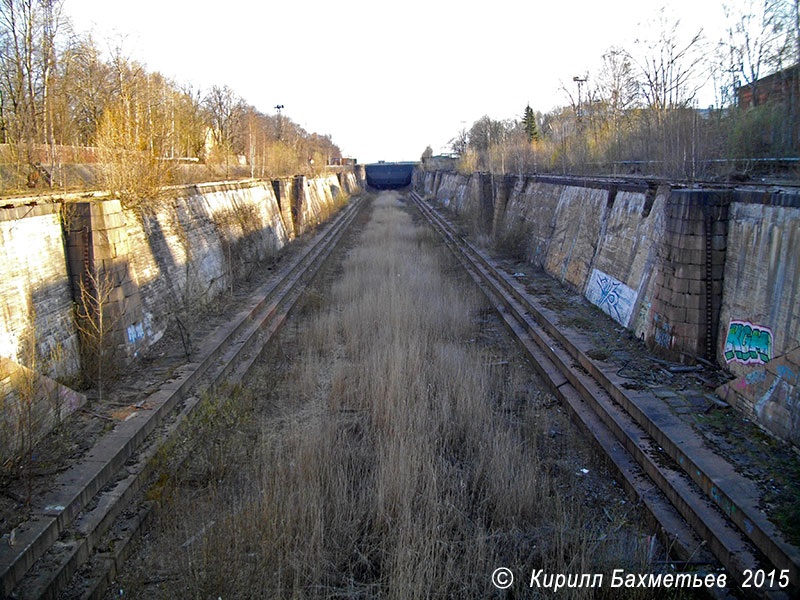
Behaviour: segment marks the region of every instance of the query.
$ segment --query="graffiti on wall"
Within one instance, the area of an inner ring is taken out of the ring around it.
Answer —
[[[131,325],[127,327],[127,334],[129,344],[134,344],[145,337],[144,324],[142,323],[137,323]]]
[[[654,339],[656,343],[663,348],[670,349],[672,344],[672,329],[668,322],[662,316],[657,313],[653,313],[654,335]]]
[[[754,371],[741,378],[741,379],[737,385],[738,389],[743,389],[750,385],[755,384],[759,384],[765,382],[767,377],[766,372],[764,369]]]
[[[800,419],[800,414],[797,409],[797,402],[800,397],[800,386],[795,385],[799,377],[789,367],[781,365],[777,368],[775,378],[770,386],[764,394],[759,398],[754,407],[756,413],[762,420],[765,416],[765,410],[770,402],[775,402],[780,406],[785,406],[792,418],[791,431],[795,431]]]
[[[778,366],[776,370],[777,376],[786,381],[791,385],[795,385],[800,382],[800,373],[795,373],[788,366],[782,365]]]
[[[766,364],[773,358],[773,338],[771,329],[745,321],[731,320],[725,345],[724,356],[726,363],[734,361],[746,364]]]
[[[588,300],[596,305],[622,325],[628,327],[637,297],[637,292],[615,278],[597,269],[593,269],[586,291],[585,295]]]

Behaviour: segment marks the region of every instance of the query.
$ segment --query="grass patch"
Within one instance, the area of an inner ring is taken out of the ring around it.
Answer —
[[[758,482],[762,491],[761,504],[771,522],[777,526],[791,544],[800,547],[800,506],[797,501],[800,496],[800,464],[795,453],[788,444],[781,443],[735,412],[728,410],[716,410],[696,415],[694,426],[700,433],[713,440],[720,440],[714,444],[722,454],[737,456],[736,469]]]
[[[579,330],[589,331],[593,330],[593,324],[588,318],[581,316],[574,316],[560,321],[559,320],[559,324],[568,327]]]
[[[370,220],[326,292],[317,287],[324,300],[311,302],[301,325],[285,327],[269,361],[255,372],[232,406],[233,418],[214,413],[214,402],[199,419],[202,446],[180,475],[186,490],[159,513],[156,536],[141,559],[141,580],[129,573],[126,596],[145,597],[155,591],[146,583],[159,577],[161,594],[185,597],[400,598],[478,598],[495,594],[489,578],[496,567],[508,565],[526,582],[532,568],[551,573],[594,573],[619,568],[645,573],[649,539],[632,526],[637,512],[618,495],[610,498],[605,478],[582,472],[578,466],[589,465],[591,451],[580,452],[577,435],[545,392],[526,393],[527,375],[473,342],[484,305],[474,286],[446,275],[453,262],[426,228],[415,225],[394,194],[383,194],[374,203]],[[577,597],[596,597],[598,589],[573,590]],[[520,582],[517,592],[522,596],[533,592]],[[220,431],[206,424],[221,421]],[[237,405],[256,407],[236,412]]]

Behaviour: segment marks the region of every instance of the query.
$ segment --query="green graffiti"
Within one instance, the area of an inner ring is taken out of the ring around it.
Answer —
[[[727,363],[734,361],[746,364],[764,364],[770,361],[773,355],[772,333],[770,329],[748,322],[731,320],[724,353],[724,357]]]

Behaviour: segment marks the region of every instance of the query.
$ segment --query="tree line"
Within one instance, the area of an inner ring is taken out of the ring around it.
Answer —
[[[13,166],[30,184],[63,185],[59,178],[64,162],[96,162],[102,164],[101,183],[132,198],[155,187],[181,179],[181,165],[196,162],[216,167],[217,175],[234,174],[267,177],[313,172],[341,153],[329,136],[310,133],[279,112],[269,116],[251,105],[226,86],[214,86],[204,92],[189,84],[180,84],[150,70],[127,54],[122,43],[109,43],[105,52],[91,34],[75,32],[66,13],[64,0],[0,0],[0,162]]]
[[[689,31],[663,8],[648,26],[649,37],[637,40],[632,48],[611,47],[604,53],[596,73],[582,73],[560,87],[569,102],[542,114],[527,106],[520,117],[498,121],[484,116],[450,140],[450,148],[459,158],[459,168],[465,171],[483,170],[497,173],[536,172],[587,174],[648,174],[691,179],[721,176],[745,176],[760,165],[787,165],[797,173],[796,159],[800,145],[800,0],[747,0],[737,11],[726,5],[726,33],[722,40],[709,40],[702,30]],[[714,90],[714,107],[698,107],[698,91],[710,85]]]

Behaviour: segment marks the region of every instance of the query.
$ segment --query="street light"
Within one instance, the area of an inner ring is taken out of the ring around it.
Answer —
[[[277,111],[279,134],[278,138],[280,142],[281,140],[282,142],[282,130],[281,111],[284,107],[284,105],[280,104],[279,104],[274,107]]]
[[[573,77],[573,81],[578,84],[578,108],[577,115],[579,122],[582,116],[581,93],[581,88],[583,83],[586,83],[587,78],[582,78],[578,76]]]

